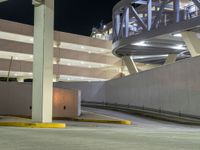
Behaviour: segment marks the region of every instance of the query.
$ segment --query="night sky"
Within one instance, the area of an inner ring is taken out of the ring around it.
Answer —
[[[84,35],[90,35],[93,26],[97,27],[99,26],[102,19],[104,23],[107,23],[111,21],[112,17],[112,10],[113,6],[120,0],[55,0],[55,29],[60,31],[67,32]],[[34,8],[32,4],[32,0],[8,0],[8,2],[0,3],[0,18],[3,19],[14,21],[27,24],[33,25],[33,20]]]

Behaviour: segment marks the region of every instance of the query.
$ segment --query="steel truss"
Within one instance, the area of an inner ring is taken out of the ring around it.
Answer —
[[[192,21],[200,17],[200,0],[192,0],[193,4],[183,8],[180,7],[181,0],[122,0],[113,8],[113,42],[118,42],[127,38],[133,37],[132,39],[140,34],[148,34],[153,31],[154,33],[149,34],[153,37],[155,32],[155,36],[156,35],[161,35],[167,33],[163,30],[159,30],[159,33],[156,33],[160,28],[164,29],[168,27],[173,26],[176,30],[178,25],[181,29],[181,26],[187,26],[187,28],[193,27],[199,25],[197,21]],[[134,5],[141,5],[136,8],[135,9]],[[190,12],[190,6],[194,12]],[[188,25],[184,25],[185,22]],[[171,29],[170,32],[174,32]],[[118,44],[115,46],[119,46]],[[137,43],[137,37],[136,40]],[[133,42],[135,41],[130,41]]]

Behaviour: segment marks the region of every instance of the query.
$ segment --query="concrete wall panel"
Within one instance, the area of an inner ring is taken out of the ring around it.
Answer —
[[[141,72],[136,75],[132,75],[124,78],[112,80],[106,83],[106,101],[109,103],[125,104],[142,107],[150,108],[163,111],[167,111],[175,113],[179,113],[189,115],[200,116],[200,68],[198,67],[200,63],[200,56],[195,58],[189,59],[178,62],[174,64],[168,65],[147,71]]]
[[[80,90],[82,94],[82,100],[92,102],[105,102],[115,104],[120,104],[129,105],[153,109],[163,111],[200,117],[200,68],[198,67],[200,63],[200,57],[196,57],[194,58],[185,60],[158,68],[142,72],[135,75],[128,76],[120,79],[116,79],[105,82],[67,82],[69,83],[60,82],[53,84],[56,88]],[[25,84],[13,83],[0,83],[0,89],[1,98],[0,100],[2,103],[6,102],[6,105],[0,105],[0,113],[5,112],[5,110],[13,111],[7,106],[12,106],[12,110],[14,108],[20,109],[20,113],[28,112],[30,103],[31,91],[30,85]],[[60,107],[55,111],[62,110],[63,112],[63,105],[67,103],[61,102]],[[27,105],[25,108],[23,104]]]
[[[62,82],[57,82],[59,83],[55,83],[54,86],[59,88],[70,89],[76,89],[81,91],[82,101],[100,102],[104,102],[106,98],[105,95],[105,82],[66,82],[68,83]]]
[[[32,84],[26,83],[22,83],[12,82],[8,83],[4,82],[0,82],[0,115],[12,115],[27,116],[31,116],[32,108]],[[53,107],[53,116],[56,117],[76,117],[80,115],[80,109],[81,111],[80,105],[81,99],[81,95],[80,91],[76,90],[70,90],[66,89],[54,88]]]

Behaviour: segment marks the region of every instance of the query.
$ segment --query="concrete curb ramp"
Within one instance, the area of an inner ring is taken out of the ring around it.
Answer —
[[[20,122],[0,122],[0,126],[13,127],[17,127],[32,128],[65,128],[66,126],[66,124],[62,123],[36,123]]]
[[[102,123],[115,124],[128,125],[132,125],[132,121],[128,120],[103,120],[91,119],[87,119],[73,118],[64,118],[67,120],[81,122],[87,122],[98,123]]]
[[[151,118],[161,120],[169,121],[177,123],[191,125],[195,125],[199,126],[200,124],[200,119],[198,119],[181,116],[170,114],[165,113],[161,113],[154,111],[139,109],[132,107],[132,108],[127,106],[111,104],[92,103],[90,103],[84,102],[83,106],[88,107],[103,109],[105,109],[117,111],[123,112],[125,113],[137,115]]]

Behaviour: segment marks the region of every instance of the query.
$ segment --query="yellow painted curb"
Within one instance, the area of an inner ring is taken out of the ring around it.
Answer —
[[[66,126],[66,124],[62,123],[34,123],[18,122],[0,122],[0,126],[14,127],[18,127],[33,128],[65,128]]]
[[[128,120],[102,120],[90,119],[86,119],[72,118],[71,120],[73,121],[86,122],[100,123],[104,123],[119,124],[128,125],[132,125],[132,121]]]

